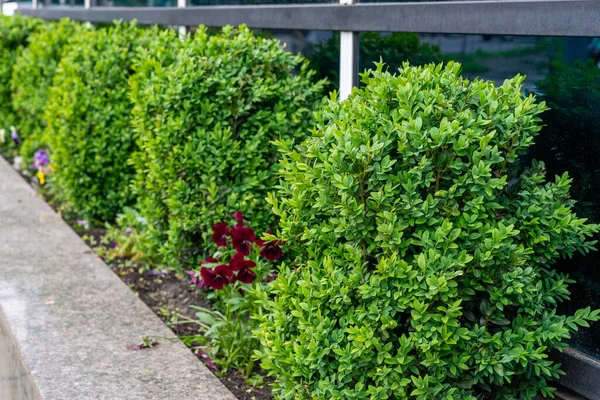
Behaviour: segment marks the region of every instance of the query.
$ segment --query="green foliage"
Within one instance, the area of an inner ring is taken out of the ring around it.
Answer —
[[[50,147],[55,195],[74,210],[77,214],[91,220],[111,221],[123,207],[131,202],[132,194],[128,187],[133,175],[133,168],[127,162],[135,147],[132,128],[130,123],[132,104],[129,98],[128,79],[132,73],[132,63],[137,47],[147,43],[147,35],[133,24],[117,23],[108,28],[93,30],[83,30],[69,43],[57,68],[45,113],[47,126],[44,135]]]
[[[24,158],[26,165],[31,164],[31,159],[34,153],[41,147],[46,147],[42,142],[42,136],[45,125],[43,117],[50,87],[65,46],[72,37],[79,35],[79,31],[84,25],[65,19],[58,22],[51,22],[41,25],[37,31],[31,35],[29,46],[20,53],[15,62],[10,85],[12,93],[13,108],[19,116],[18,126],[22,145],[20,152]]]
[[[254,354],[261,344],[253,332],[259,325],[256,316],[263,313],[255,294],[265,292],[276,277],[273,264],[283,256],[282,243],[270,233],[265,233],[258,241],[253,229],[245,225],[241,213],[236,213],[234,226],[220,223],[213,227],[213,239],[219,246],[216,252],[211,257],[201,261],[201,269],[194,271],[185,271],[191,278],[190,283],[206,291],[206,296],[212,303],[213,309],[191,306],[197,310],[196,319],[178,316],[183,321],[177,323],[191,323],[199,325],[204,335],[203,340],[194,340],[209,344],[207,351],[216,361],[224,373],[233,368],[245,377],[250,378],[255,366]]]
[[[548,382],[560,374],[559,366],[546,358],[552,347],[564,348],[562,340],[589,321],[598,320],[598,311],[580,310],[572,316],[557,315],[555,306],[569,297],[568,278],[551,267],[557,259],[591,251],[595,242],[588,239],[600,229],[573,214],[569,192],[571,181],[566,173],[547,183],[543,164],[535,162],[522,172],[518,158],[533,144],[545,105],[521,94],[524,77],[518,76],[497,87],[491,82],[462,79],[459,63],[413,67],[405,64],[395,76],[383,71],[383,64],[363,76],[364,86],[340,104],[332,100],[321,113],[319,129],[296,150],[281,141],[278,146],[284,152],[278,196],[269,198],[280,220],[281,236],[296,253],[296,268],[283,267],[271,293],[261,297],[265,312],[258,331],[265,350],[259,351],[263,368],[277,375],[276,389],[283,398],[462,399],[533,399],[537,394],[552,395]]]
[[[360,34],[359,61],[359,72],[372,68],[374,63],[383,59],[391,71],[395,71],[405,62],[409,62],[414,65],[420,65],[428,63],[442,61],[442,57],[438,47],[420,42],[419,34],[409,33],[392,33],[366,32]],[[311,62],[311,67],[315,68],[319,77],[328,78],[330,84],[329,89],[333,90],[339,85],[340,35],[336,32],[328,41],[316,45],[311,48],[308,57]]]
[[[131,97],[135,103],[133,121],[140,150],[132,158],[137,171],[135,186],[140,213],[148,222],[148,229],[142,239],[141,251],[146,255],[174,268],[198,265],[199,259],[210,252],[210,227],[219,221],[228,219],[236,211],[241,210],[259,231],[273,225],[274,219],[264,199],[274,185],[278,154],[271,140],[282,140],[290,144],[307,136],[313,124],[312,112],[321,102],[322,82],[312,83],[312,74],[302,57],[289,54],[276,41],[256,37],[246,26],[235,29],[226,26],[220,34],[209,37],[204,29],[199,29],[193,37],[178,41],[164,34],[153,47],[156,51],[142,52],[135,65],[136,74],[131,80]]]
[[[17,118],[12,107],[10,83],[11,77],[17,56],[28,43],[28,38],[36,29],[41,23],[39,19],[24,17],[17,15],[8,17],[0,14],[0,129],[8,131],[10,127],[16,124]],[[4,143],[11,143],[9,140]]]
[[[238,281],[226,286],[221,291],[211,291],[206,297],[213,302],[213,309],[191,306],[197,310],[195,319],[182,318],[184,322],[197,324],[207,339],[208,345],[206,351],[224,373],[233,369],[246,378],[250,378],[255,371],[255,363],[254,354],[260,347],[260,342],[253,332],[258,328],[258,322],[256,318],[262,312],[255,294],[267,291],[270,285],[267,281],[272,272],[272,267],[268,261],[261,259],[255,246],[253,253],[249,258],[258,265],[252,269],[258,278],[251,284],[245,284]],[[219,253],[214,255],[222,262],[227,263],[227,259],[232,256],[231,251],[225,254]]]

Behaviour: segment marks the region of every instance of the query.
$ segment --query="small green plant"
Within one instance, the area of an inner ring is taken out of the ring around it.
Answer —
[[[201,262],[202,267],[195,271],[185,271],[192,278],[190,283],[201,289],[210,290],[208,297],[214,301],[215,309],[193,307],[198,311],[195,319],[181,318],[182,323],[194,323],[201,327],[209,343],[207,351],[224,373],[230,369],[235,369],[247,378],[251,377],[255,366],[254,353],[259,347],[259,341],[253,332],[258,323],[255,317],[261,313],[255,293],[267,293],[270,283],[277,277],[271,264],[283,256],[280,242],[269,233],[265,234],[266,240],[257,239],[253,229],[244,225],[241,211],[234,214],[237,223],[231,227],[219,222],[213,227],[212,238],[218,249],[214,256]]]
[[[18,127],[22,142],[20,152],[26,166],[30,164],[36,151],[47,147],[42,140],[42,136],[45,125],[43,117],[48,98],[48,92],[66,44],[73,37],[79,35],[78,31],[86,26],[63,18],[60,22],[50,22],[43,24],[30,37],[30,44],[18,56],[15,61],[10,84],[12,92],[12,105],[19,118]]]
[[[43,136],[49,145],[54,172],[52,182],[54,186],[53,195],[73,209],[75,213],[91,221],[113,221],[122,208],[132,202],[132,195],[129,189],[134,168],[126,162],[135,148],[132,128],[130,123],[132,104],[129,98],[128,78],[132,73],[132,63],[137,47],[147,43],[148,31],[142,31],[133,23],[117,23],[106,28],[81,30],[63,51],[63,56],[56,70],[45,111],[46,128]]]
[[[40,26],[41,20],[34,18],[23,17],[18,15],[12,16],[8,16],[0,15],[0,129],[5,133],[0,136],[0,146],[5,152],[16,148],[17,144],[12,140],[3,140],[11,129],[11,126],[16,126],[18,120],[18,116],[12,106],[10,82],[13,71],[18,54],[27,46],[29,36]]]
[[[295,267],[283,266],[271,292],[260,297],[264,308],[258,333],[264,348],[258,352],[263,368],[276,376],[275,389],[282,398],[313,399],[367,398],[462,399],[534,399],[537,395],[553,396],[549,382],[560,375],[560,366],[547,359],[551,348],[563,349],[570,333],[598,318],[598,311],[579,309],[574,316],[557,315],[556,304],[569,298],[568,277],[551,268],[557,259],[593,250],[595,242],[589,239],[600,228],[575,215],[569,192],[571,181],[566,173],[546,182],[543,164],[534,162],[522,171],[519,158],[533,143],[545,105],[521,93],[524,77],[518,76],[497,87],[491,82],[462,79],[459,64],[453,63],[415,67],[404,64],[395,76],[386,71],[380,62],[376,70],[363,74],[363,86],[340,104],[332,100],[321,113],[319,128],[297,149],[279,141],[284,157],[281,163],[281,184],[276,196],[269,198],[280,220],[280,235],[295,254]]]
[[[98,246],[97,253],[106,259],[113,261],[119,261],[126,260],[126,264],[138,264],[144,256],[137,250],[140,233],[146,228],[146,221],[133,207],[124,207],[123,212],[118,215],[114,224],[106,224],[106,233],[102,241],[102,246]],[[146,267],[141,267],[140,274]]]
[[[211,252],[210,227],[240,209],[252,221],[257,229],[266,230],[274,224],[274,217],[265,201],[266,194],[274,186],[278,154],[271,140],[282,140],[291,145],[306,137],[313,125],[312,113],[321,102],[323,82],[314,83],[306,62],[301,56],[288,53],[277,41],[257,37],[246,27],[226,27],[220,33],[209,36],[204,28],[198,29],[193,37],[182,40],[160,36],[153,52],[141,52],[134,67],[136,72],[131,81],[131,97],[135,103],[133,118],[139,149],[132,158],[137,172],[134,188],[138,197],[137,208],[148,223],[139,248],[150,259],[181,271],[194,265]]]
[[[412,33],[390,33],[366,32],[360,34],[359,63],[359,72],[372,68],[373,64],[381,59],[385,60],[390,70],[395,70],[407,61],[414,65],[420,65],[428,63],[442,61],[442,57],[438,47],[421,42],[418,34]],[[332,90],[338,86],[339,78],[340,37],[339,33],[335,33],[328,41],[318,44],[310,48],[308,55],[311,63],[311,67],[315,68],[319,77],[328,79],[329,84],[328,89]]]

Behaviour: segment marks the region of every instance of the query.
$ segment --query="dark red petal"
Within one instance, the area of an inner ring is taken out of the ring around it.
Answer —
[[[243,215],[241,211],[238,211],[233,214],[233,218],[237,220],[237,225],[238,227],[242,227],[243,225]]]
[[[216,276],[215,272],[211,269],[204,267],[202,267],[200,271],[203,280],[207,285],[212,287],[212,283],[214,280]]]
[[[244,266],[244,254],[240,253],[236,253],[229,261],[229,265],[230,267],[233,271],[237,271],[241,270]]]
[[[261,249],[260,254],[260,255],[268,260],[273,261],[275,261],[282,257],[283,253],[281,248],[278,246],[274,244],[269,244]]]
[[[211,283],[209,286],[212,288],[216,290],[220,290],[223,289],[224,286],[229,283],[229,280],[220,276],[217,276]]]
[[[218,233],[222,235],[228,235],[229,233],[229,227],[225,224],[221,222],[219,222],[212,227],[212,229],[214,233]]]
[[[214,269],[214,273],[219,276],[226,278],[233,276],[233,270],[229,267],[230,266],[225,264],[221,264]]]
[[[245,268],[238,272],[237,276],[237,280],[243,283],[244,283],[248,284],[253,282],[256,278],[256,274],[252,271],[249,269]]]
[[[235,244],[234,245],[234,249],[240,253],[246,256],[248,256],[250,254],[251,250],[251,245],[246,241],[242,241],[242,242]]]
[[[233,242],[246,241],[254,242],[256,241],[256,237],[255,233],[253,229],[248,227],[234,227],[232,230],[232,234]]]
[[[222,247],[227,245],[227,238],[230,234],[229,228],[224,223],[220,222],[212,227],[213,232],[212,239],[217,246]]]
[[[249,260],[245,260],[244,265],[245,268],[252,268],[256,267],[256,263],[253,261]]]

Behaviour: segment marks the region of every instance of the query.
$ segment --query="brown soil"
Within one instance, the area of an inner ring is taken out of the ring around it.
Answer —
[[[197,306],[210,308],[210,305],[196,289],[188,284],[182,277],[178,277],[171,273],[156,276],[151,272],[139,273],[139,269],[135,266],[125,266],[126,260],[104,260],[111,266],[113,270],[131,289],[149,307],[169,326],[174,333],[180,337],[202,334],[193,324],[171,324],[171,313],[177,313],[187,317],[194,318],[196,311],[190,306]],[[217,373],[216,375],[225,386],[240,400],[269,400],[274,398],[268,387],[254,387],[245,382],[243,377],[235,373],[229,373],[223,376]],[[88,231],[77,231],[81,236],[88,239],[92,236],[94,243],[100,243],[100,239],[104,236],[105,230],[96,228]],[[201,361],[207,363],[203,357],[198,356]]]

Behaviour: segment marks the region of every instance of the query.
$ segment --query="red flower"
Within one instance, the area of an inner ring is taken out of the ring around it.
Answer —
[[[245,260],[244,255],[241,253],[236,253],[229,261],[229,267],[234,271],[239,271],[243,269],[244,268],[252,268],[256,266],[256,263],[250,260]]]
[[[273,261],[277,260],[282,257],[283,253],[281,247],[276,244],[272,243],[269,243],[262,247],[260,251],[260,255],[268,260]]]
[[[233,218],[237,220],[238,221],[236,226],[238,227],[242,227],[243,225],[243,215],[241,211],[238,211],[233,214]]]
[[[220,290],[226,285],[230,283],[230,279],[233,275],[233,272],[228,265],[222,264],[213,269],[202,267],[201,270],[201,274],[202,278],[207,285],[212,288],[216,290]]]
[[[230,234],[229,228],[224,223],[220,222],[212,227],[213,232],[212,239],[217,246],[222,247],[227,245],[227,238]]]
[[[200,263],[202,264],[207,264],[216,263],[220,262],[216,259],[210,257],[205,260],[201,260]]]
[[[256,240],[255,233],[251,228],[237,225],[239,226],[234,227],[231,232],[232,236],[232,243],[234,248],[240,253],[244,255],[249,255],[251,251],[252,245]]]
[[[256,243],[263,248],[260,250],[260,255],[268,260],[273,261],[277,260],[282,257],[283,253],[281,247],[278,245],[285,243],[284,241],[276,240],[270,241],[266,241],[259,239]],[[266,232],[269,234],[272,234],[271,230]]]
[[[243,283],[247,284],[251,283],[256,279],[256,275],[253,271],[248,268],[243,268],[245,269],[240,270],[237,275],[237,280]]]

